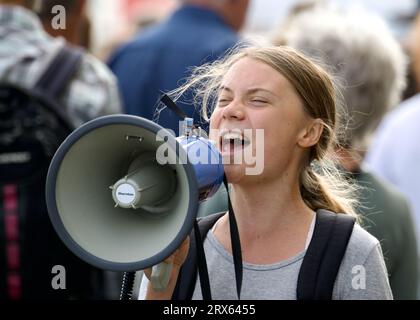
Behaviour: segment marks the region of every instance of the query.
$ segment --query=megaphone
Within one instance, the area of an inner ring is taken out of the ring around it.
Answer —
[[[49,167],[46,185],[46,198],[49,215],[53,225],[60,238],[71,251],[84,261],[101,269],[113,271],[138,271],[157,265],[173,253],[192,230],[199,204],[217,191],[223,180],[224,171],[221,156],[213,143],[194,132],[191,119],[186,119],[182,137],[177,138],[172,134],[155,123],[140,117],[125,115],[115,115],[98,118],[87,123],[71,133],[58,149]]]

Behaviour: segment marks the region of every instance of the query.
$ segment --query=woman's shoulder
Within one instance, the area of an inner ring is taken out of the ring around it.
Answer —
[[[382,256],[382,252],[379,240],[371,234],[358,224],[356,223],[354,227],[342,262],[341,269],[345,269],[347,272],[351,272],[355,266],[362,266],[366,264],[374,256],[377,258]]]
[[[388,299],[392,299],[392,294],[389,285],[386,267],[384,261],[380,243],[376,238],[365,230],[360,225],[355,224],[337,277],[334,292],[334,299],[373,299],[377,300]]]
[[[347,247],[346,256],[358,256],[359,258],[366,257],[376,248],[380,245],[378,239],[364,229],[358,224],[356,223],[354,226],[349,242]]]

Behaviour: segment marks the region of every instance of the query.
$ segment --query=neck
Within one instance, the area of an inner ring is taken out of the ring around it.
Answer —
[[[254,184],[253,186],[233,185],[232,196],[232,205],[234,209],[240,236],[243,258],[247,263],[266,264],[275,263],[289,258],[304,250],[309,228],[314,215],[313,211],[304,204],[299,192],[298,182],[290,184],[289,179],[285,177],[268,183]],[[215,231],[215,235],[226,249],[232,253],[228,218],[226,214],[222,219],[220,224]]]
[[[312,210],[306,206],[300,194],[298,178],[285,175],[279,179],[267,182],[259,183],[254,183],[247,185],[233,185],[232,192],[232,205],[235,212],[239,228],[241,233],[248,234],[252,236],[266,235],[277,232],[308,220],[308,217],[312,217]]]
[[[222,2],[218,3],[213,1],[205,0],[190,0],[184,2],[184,4],[196,6],[210,10],[216,13],[224,22],[227,25],[236,31],[239,31],[243,22],[240,18],[238,22],[238,17],[240,17],[240,10],[232,10],[232,8],[228,7],[226,3]]]
[[[217,4],[211,1],[205,0],[190,0],[182,2],[184,5],[191,6],[199,7],[212,10],[216,10],[220,7]]]

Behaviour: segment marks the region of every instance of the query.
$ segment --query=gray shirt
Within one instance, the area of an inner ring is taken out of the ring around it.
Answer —
[[[375,300],[392,299],[392,294],[389,284],[386,268],[379,241],[359,226],[355,225],[334,286],[333,295],[333,300],[363,300],[368,299]],[[298,275],[306,250],[289,259],[271,265],[259,265],[243,262],[243,281],[241,295],[242,300],[296,300],[296,292]],[[204,243],[209,274],[212,296],[214,300],[237,300],[234,268],[232,255],[228,252],[224,248],[210,231]],[[193,296],[193,301],[202,299],[200,284],[198,279]],[[144,276],[140,290],[139,299],[144,299],[147,286],[147,280]]]

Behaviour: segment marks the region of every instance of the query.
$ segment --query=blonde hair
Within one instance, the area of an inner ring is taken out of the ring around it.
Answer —
[[[313,118],[318,118],[322,120],[324,129],[319,141],[309,152],[308,161],[304,164],[300,177],[300,190],[303,200],[312,210],[325,209],[338,213],[344,213],[356,216],[354,209],[356,204],[353,195],[356,187],[343,177],[337,166],[333,151],[336,146],[338,126],[338,95],[332,80],[325,70],[301,54],[289,47],[254,47],[235,48],[224,59],[195,68],[191,76],[184,85],[169,94],[176,100],[181,98],[186,91],[192,92],[194,105],[202,105],[203,116],[207,121],[209,111],[213,110],[216,104],[219,89],[224,76],[231,66],[242,58],[248,57],[265,63],[283,75],[293,86],[301,99],[305,112]]]

